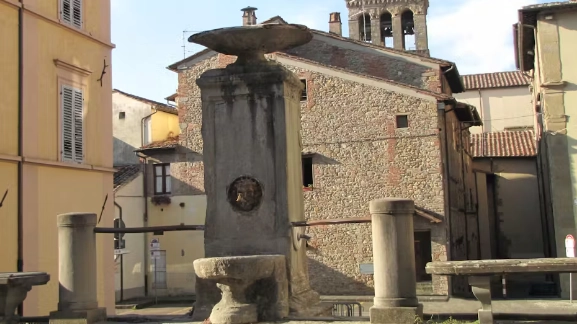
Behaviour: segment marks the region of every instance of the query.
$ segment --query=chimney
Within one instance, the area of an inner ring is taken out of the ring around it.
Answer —
[[[329,32],[331,33],[339,35],[337,36],[342,36],[342,24],[339,12],[332,12],[334,13],[330,13],[329,28]]]
[[[243,26],[257,25],[257,18],[254,12],[258,9],[250,6],[240,10],[243,11]]]

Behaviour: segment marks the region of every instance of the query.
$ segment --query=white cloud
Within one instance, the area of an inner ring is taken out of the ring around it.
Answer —
[[[518,19],[518,10],[523,6],[535,3],[535,0],[462,0],[459,5],[431,10],[428,16],[428,26],[429,44],[432,56],[453,61],[457,64],[461,74],[492,72],[514,69],[513,31],[512,26]],[[440,5],[441,0],[431,2],[431,7]]]

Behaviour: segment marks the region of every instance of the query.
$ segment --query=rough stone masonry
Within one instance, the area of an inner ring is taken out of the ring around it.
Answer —
[[[312,191],[304,192],[307,219],[318,219],[367,216],[367,201],[384,196],[400,196],[415,200],[417,206],[438,214],[443,215],[444,198],[441,167],[441,159],[436,105],[432,102],[406,95],[291,66],[284,65],[307,81],[307,100],[301,102],[303,152],[313,152],[314,185]],[[322,294],[372,294],[372,276],[359,273],[359,264],[372,262],[370,226],[359,224],[343,226],[328,226],[310,229],[309,256],[311,286]],[[182,132],[180,139],[182,145],[196,152],[202,152],[200,91],[194,82],[204,71],[231,63],[231,57],[216,55],[179,74],[179,115]],[[446,261],[446,232],[444,226],[431,224],[417,217],[415,225],[416,230],[431,230],[432,252],[432,261]],[[203,168],[201,162],[185,162],[174,166],[172,175],[196,188],[203,188]],[[447,283],[444,278],[434,277],[430,293],[447,294]],[[406,114],[410,127],[402,129],[395,128],[397,114]]]

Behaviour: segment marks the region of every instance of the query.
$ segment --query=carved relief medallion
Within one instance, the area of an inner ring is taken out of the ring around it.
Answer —
[[[227,194],[229,202],[236,211],[247,212],[252,211],[258,207],[262,201],[263,192],[261,184],[255,179],[249,176],[241,176],[233,181],[229,186]]]

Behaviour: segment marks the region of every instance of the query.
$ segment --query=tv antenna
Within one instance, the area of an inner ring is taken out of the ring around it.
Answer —
[[[182,33],[182,46],[181,46],[183,49],[183,58],[186,58],[187,51],[186,50],[186,34],[196,33],[200,31],[196,31],[184,30]]]

